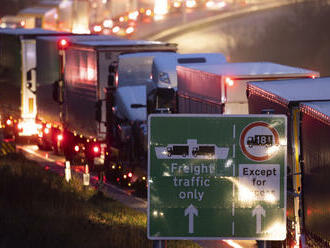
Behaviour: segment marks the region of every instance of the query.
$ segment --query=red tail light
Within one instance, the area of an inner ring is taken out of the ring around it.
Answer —
[[[62,141],[63,140],[63,136],[61,134],[57,136],[57,140],[59,141]]]
[[[12,125],[12,122],[9,118],[6,122],[6,123],[8,126]]]
[[[129,178],[132,178],[133,174],[132,172],[129,172],[128,175]]]
[[[62,50],[66,49],[69,45],[69,44],[68,40],[64,39],[60,39],[58,42],[58,47],[61,51]]]
[[[77,144],[74,148],[75,151],[78,152],[79,152],[80,149],[78,145]]]
[[[95,153],[99,153],[100,151],[100,147],[98,146],[94,146],[93,149],[94,154]]]

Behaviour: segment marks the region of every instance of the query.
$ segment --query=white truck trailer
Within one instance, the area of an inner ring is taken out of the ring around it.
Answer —
[[[215,65],[201,65],[177,66],[178,84],[178,103],[177,108],[179,113],[211,113],[234,114],[248,114],[248,107],[246,93],[246,89],[248,81],[256,81],[279,80],[294,78],[305,78],[318,77],[319,73],[314,71],[267,62],[248,62],[244,63],[226,63]]]
[[[6,126],[6,136],[9,137],[17,135],[26,136],[34,135],[37,133],[35,121],[37,110],[35,93],[36,89],[35,71],[36,65],[36,37],[41,36],[51,36],[63,34],[58,32],[39,29],[0,29],[0,72],[1,76],[0,89],[0,113]]]

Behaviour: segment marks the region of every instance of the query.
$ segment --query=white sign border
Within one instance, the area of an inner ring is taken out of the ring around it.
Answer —
[[[271,114],[267,115],[263,114],[233,115],[211,114],[150,114],[148,117],[148,169],[147,182],[148,186],[147,199],[147,238],[150,240],[229,240],[227,239],[236,240],[270,240],[265,237],[238,237],[234,236],[224,237],[194,237],[190,236],[170,237],[154,236],[150,236],[150,225],[149,221],[150,217],[150,164],[150,142],[151,134],[150,130],[151,118],[156,117],[169,117],[176,118],[185,117],[189,118],[193,117],[222,118],[241,118],[245,117],[250,118],[284,118],[284,132],[287,137],[287,116],[282,114],[274,115],[276,114]],[[285,226],[287,221],[286,215],[287,205],[287,148],[284,155],[285,156],[284,161],[284,210],[283,217],[285,221]]]

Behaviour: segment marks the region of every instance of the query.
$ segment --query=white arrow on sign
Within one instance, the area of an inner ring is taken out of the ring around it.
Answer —
[[[189,215],[189,233],[194,233],[194,215],[198,216],[198,212],[197,208],[195,208],[191,203],[185,210],[184,215],[185,213],[185,216]]]
[[[266,213],[262,206],[258,205],[257,205],[252,212],[252,216],[256,216],[256,233],[259,234],[261,233],[261,216],[266,216]]]

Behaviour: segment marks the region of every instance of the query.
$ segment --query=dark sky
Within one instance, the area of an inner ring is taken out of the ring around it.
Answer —
[[[20,10],[26,7],[31,6],[39,2],[39,0],[1,0],[0,16],[9,15],[14,15]]]

